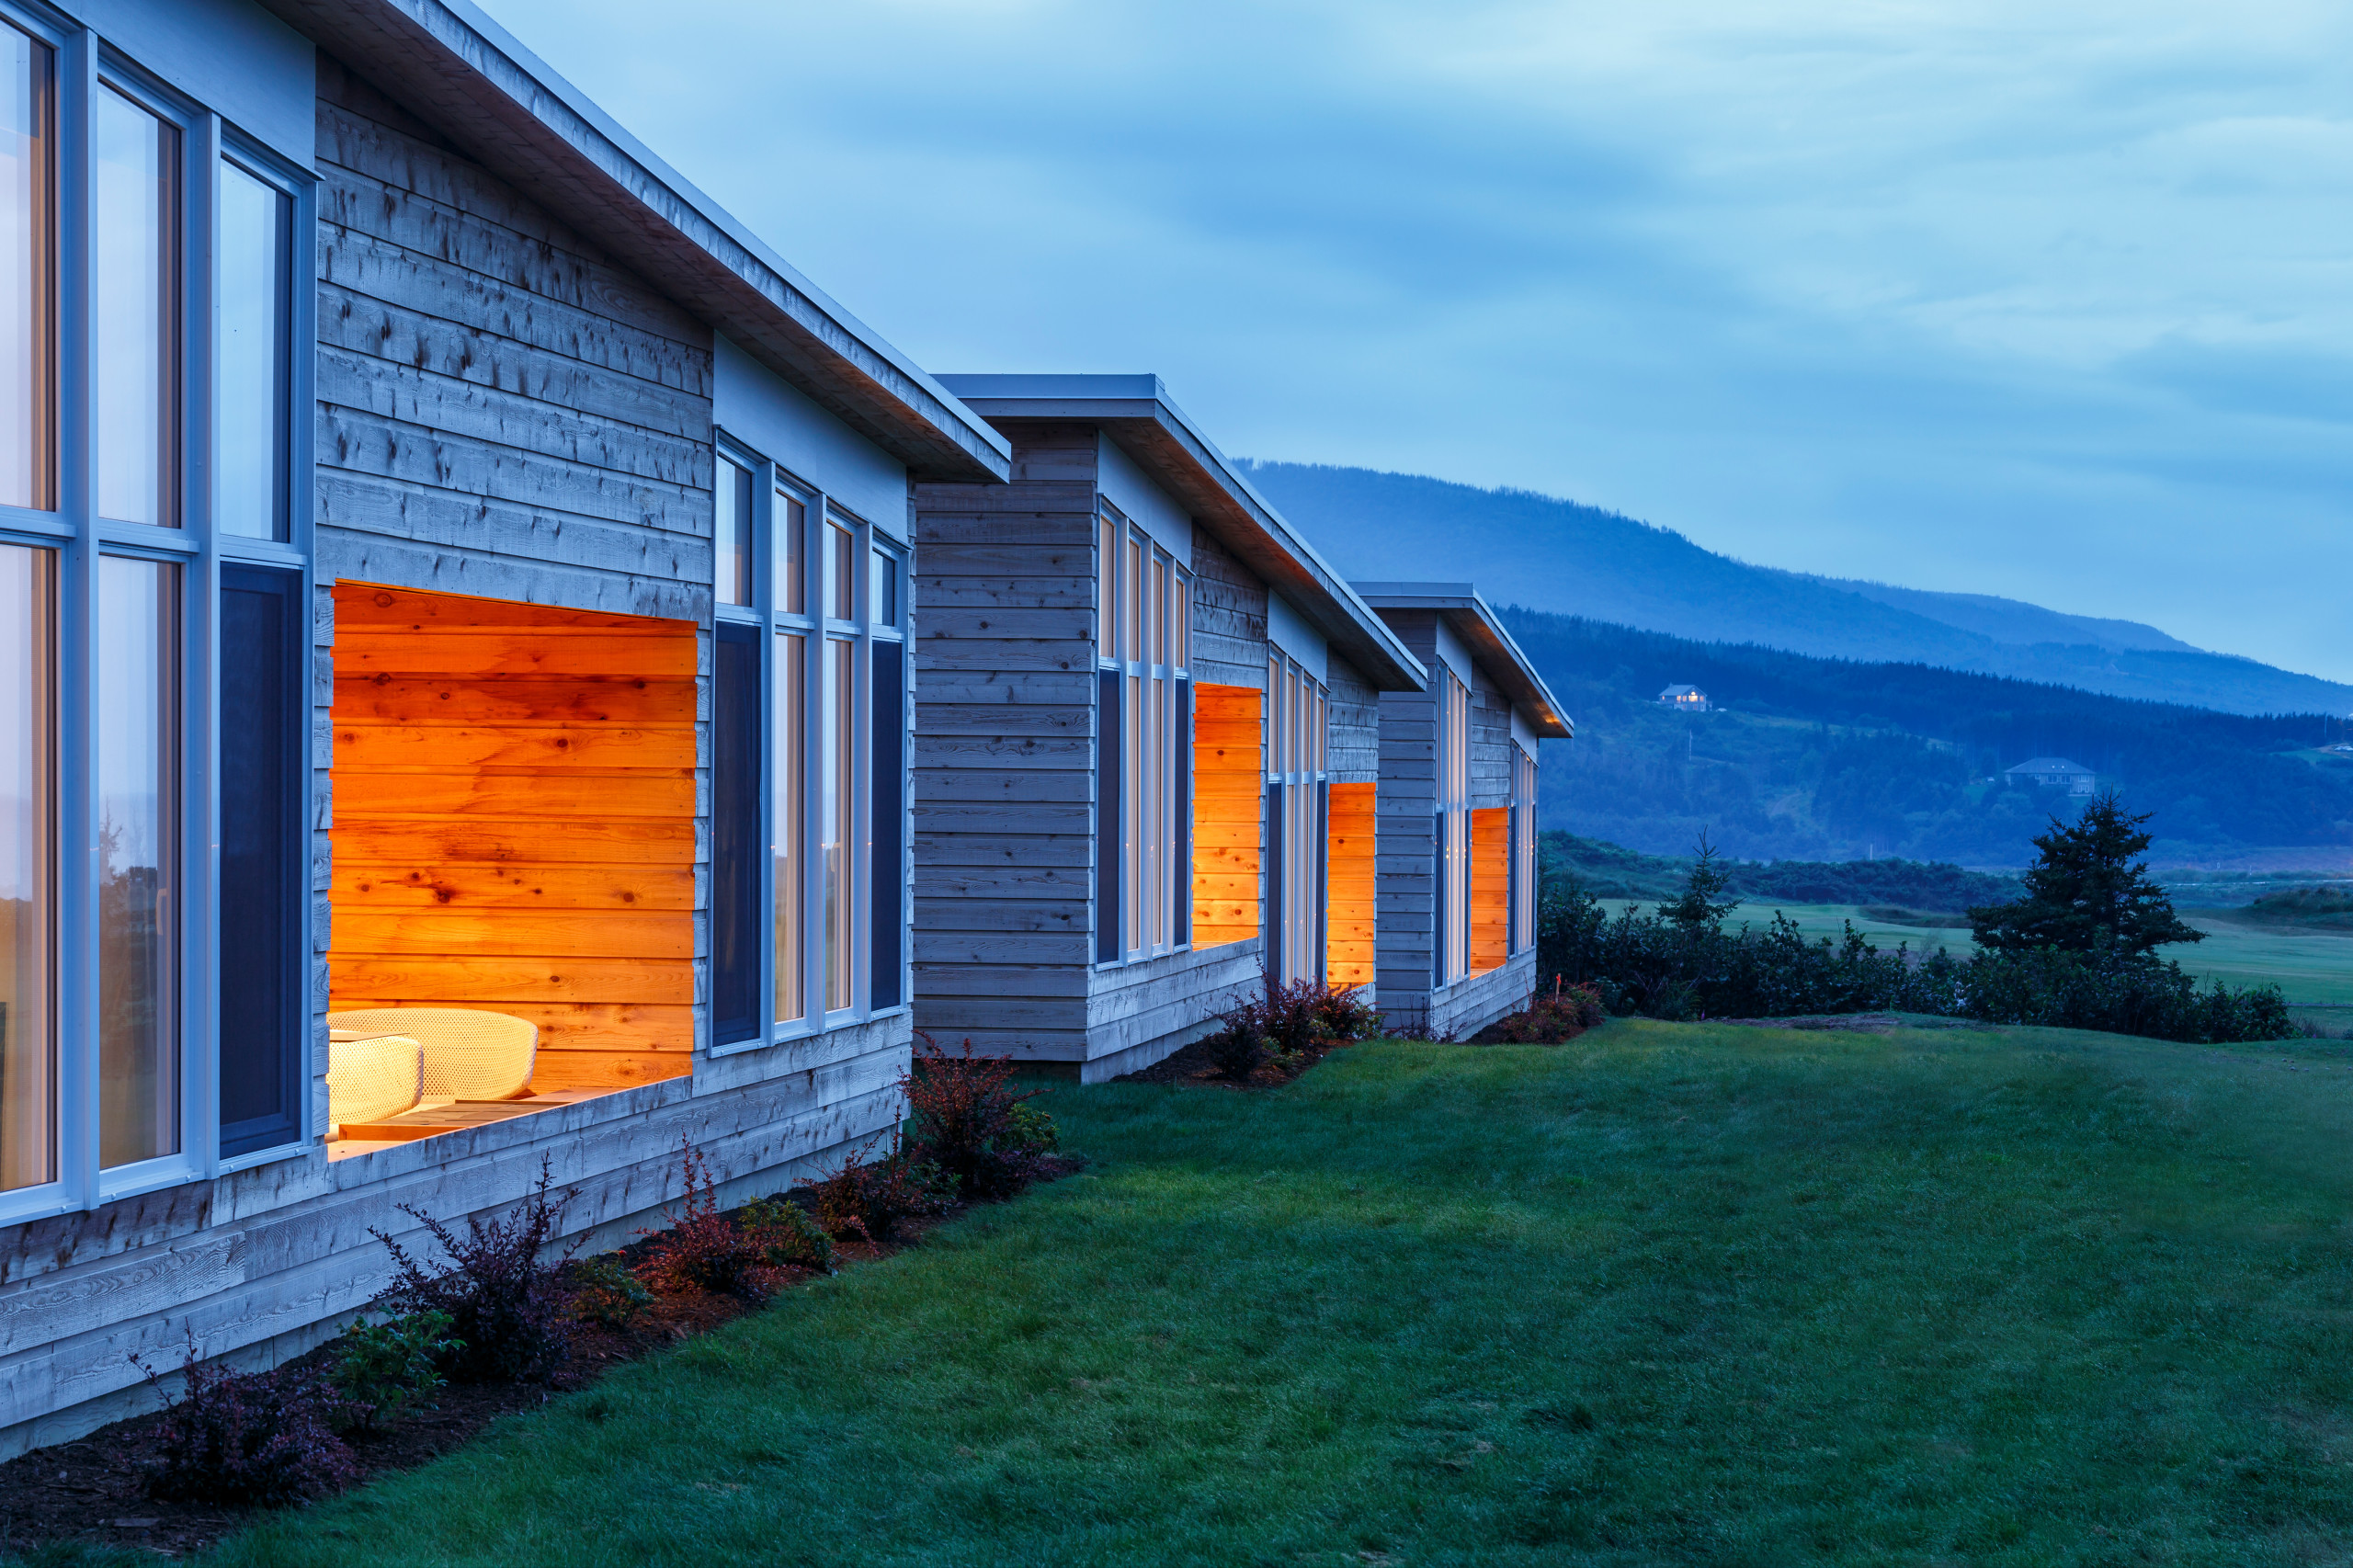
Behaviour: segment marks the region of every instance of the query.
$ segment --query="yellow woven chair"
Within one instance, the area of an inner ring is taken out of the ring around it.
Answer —
[[[329,1091],[329,1119],[336,1124],[375,1122],[404,1112],[417,1105],[423,1094],[423,1051],[418,1041],[407,1036],[379,1034],[368,1039],[329,1040],[329,1068],[324,1079]]]
[[[363,1034],[396,1034],[415,1039],[423,1048],[423,1092],[426,1098],[492,1100],[517,1097],[529,1092],[536,1055],[537,1027],[528,1020],[484,1010],[424,1007],[404,1007],[330,1013],[327,1019],[330,1029]]]

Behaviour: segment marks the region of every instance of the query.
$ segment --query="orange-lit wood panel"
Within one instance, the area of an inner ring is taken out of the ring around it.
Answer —
[[[1472,865],[1470,970],[1475,975],[1501,967],[1508,956],[1508,892],[1509,809],[1491,808],[1472,811]]]
[[[1376,931],[1376,783],[1334,783],[1328,786],[1328,892],[1326,972],[1331,984],[1369,985],[1374,979]]]
[[[691,623],[345,583],[336,586],[331,990],[335,1009],[436,1005],[482,1007],[529,1018],[541,1029],[535,1088],[616,1088],[688,1074],[692,1045],[697,637]]]
[[[1194,722],[1192,941],[1197,950],[1251,938],[1259,934],[1262,822],[1264,785],[1260,691],[1251,688],[1203,684],[1194,687]]]

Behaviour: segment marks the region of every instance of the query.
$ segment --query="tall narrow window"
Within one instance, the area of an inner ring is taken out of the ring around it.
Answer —
[[[829,523],[825,531],[828,538],[831,556],[829,576],[830,591],[828,614],[835,619],[850,620],[857,618],[856,570],[858,554],[855,534],[838,521]]]
[[[1321,689],[1312,674],[1285,656],[1269,660],[1267,778],[1269,942],[1267,955],[1270,971],[1285,982],[1319,979],[1324,975],[1323,910],[1325,869]]]
[[[853,1006],[855,898],[852,850],[856,809],[855,780],[856,642],[830,638],[824,643],[827,664],[828,721],[822,835],[825,953],[825,1006],[829,1011]]]
[[[219,1153],[231,1157],[291,1143],[301,1134],[307,1037],[306,953],[301,941],[306,757],[302,754],[310,710],[304,659],[307,624],[300,574],[233,566],[222,569],[220,600],[220,927],[225,937],[219,963]]]
[[[290,336],[291,201],[285,194],[232,161],[220,163],[215,316],[215,516],[221,531],[237,536],[283,540],[286,533],[288,341]]]
[[[1440,673],[1437,821],[1438,888],[1435,952],[1437,980],[1443,985],[1465,977],[1468,973],[1472,854],[1469,816],[1470,791],[1469,693],[1464,684],[1449,672]]]
[[[806,538],[806,506],[801,500],[780,490],[775,496],[773,517],[776,593],[776,610],[780,613],[797,616],[808,614],[805,559],[808,548]]]
[[[55,916],[53,778],[53,552],[17,546],[0,546],[0,1191],[39,1185],[56,1179],[56,1025],[53,993]]]
[[[774,1019],[780,1023],[804,1018],[806,957],[803,914],[808,895],[804,846],[808,827],[806,796],[808,636],[787,633],[776,637],[773,742],[778,771],[772,790],[774,818],[771,832],[774,881]]]
[[[714,1043],[727,1044],[753,1038],[760,1032],[761,737],[760,628],[722,620],[714,627],[710,767],[712,819],[710,912],[711,1037]]]
[[[1192,750],[1184,661],[1190,581],[1174,558],[1116,517],[1106,517],[1100,529],[1098,619],[1097,955],[1103,962],[1167,950],[1185,942],[1190,890],[1184,869],[1189,857]]]
[[[756,494],[753,475],[741,466],[722,455],[716,460],[713,538],[714,595],[720,604],[746,607],[753,603],[753,505]]]
[[[149,561],[103,557],[99,574],[96,714],[99,795],[99,950],[101,1167],[112,1167],[176,1153],[181,1146],[179,1104],[178,691],[178,567]]]
[[[177,527],[177,316],[178,136],[176,129],[110,87],[97,94],[91,370],[98,513],[108,519]]]
[[[896,620],[895,613],[877,626],[872,646],[870,895],[870,1006],[878,1010],[898,1006],[904,999],[904,947],[906,928],[904,835],[905,801],[905,746],[909,726],[905,702],[905,648],[903,642],[881,634]],[[879,578],[896,575],[897,561],[877,551],[871,564]]]
[[[53,506],[52,319],[53,184],[51,124],[51,51],[22,31],[0,22],[0,505],[47,509]]]

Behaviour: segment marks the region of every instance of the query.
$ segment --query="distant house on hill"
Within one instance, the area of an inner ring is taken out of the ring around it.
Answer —
[[[2013,784],[2025,784],[2043,788],[2063,788],[2072,796],[2090,796],[2094,791],[2097,780],[2093,770],[2062,757],[2041,756],[2029,759],[2005,770],[2005,778]]]
[[[1707,695],[1698,687],[1688,685],[1671,685],[1661,691],[1657,699],[1660,704],[1686,711],[1705,712],[1710,710],[1711,705]]]

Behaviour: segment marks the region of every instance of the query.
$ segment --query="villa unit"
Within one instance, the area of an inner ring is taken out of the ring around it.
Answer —
[[[916,1024],[942,1040],[1059,1067],[1093,1083],[1155,1062],[1194,1039],[1261,978],[1373,980],[1372,835],[1381,700],[1425,688],[1423,665],[1173,403],[1156,376],[964,375],[939,380],[1011,444],[1013,482],[930,481],[916,486],[920,616],[916,628],[914,991]]]
[[[1431,674],[1427,690],[1384,693],[1380,711],[1377,1005],[1392,1028],[1443,1038],[1463,1038],[1529,1002],[1535,986],[1536,815],[1539,741],[1571,738],[1573,729],[1532,665],[1471,584],[1358,582],[1355,586]]]
[[[622,1237],[677,1192],[676,1151],[690,1138],[737,1197],[896,1124],[909,1048],[911,485],[992,487],[1009,473],[1008,443],[460,0],[0,0],[0,1453],[74,1436],[143,1396],[130,1352],[265,1360],[320,1338],[388,1282],[372,1226],[411,1234],[403,1203],[452,1221],[513,1204],[549,1159],[574,1233]],[[1415,675],[1399,653],[1370,661],[1390,685]]]
[[[2095,792],[2097,782],[2096,771],[2063,757],[2037,756],[2006,769],[2003,777],[2010,783],[2045,789],[2063,790],[2071,796],[2088,797]]]

